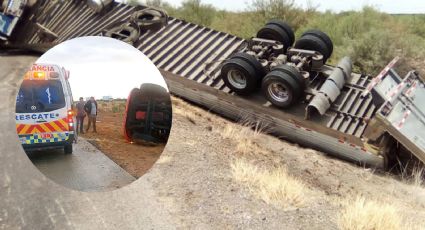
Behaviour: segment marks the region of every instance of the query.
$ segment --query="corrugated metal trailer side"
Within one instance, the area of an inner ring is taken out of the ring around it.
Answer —
[[[147,55],[161,71],[166,78],[172,93],[195,103],[206,107],[226,117],[236,120],[249,118],[263,123],[272,129],[272,133],[280,137],[314,148],[324,151],[351,161],[376,167],[384,167],[383,157],[372,153],[364,148],[361,136],[367,125],[367,120],[373,116],[375,109],[370,99],[359,97],[362,91],[370,81],[372,77],[366,75],[354,74],[350,82],[346,84],[339,100],[332,108],[328,118],[320,123],[313,121],[306,121],[299,114],[282,111],[265,104],[263,100],[256,97],[244,98],[232,95],[219,76],[220,72],[220,61],[245,48],[247,42],[243,39],[232,35],[174,18],[169,18],[168,24],[156,32],[148,31],[141,33],[133,45]],[[31,27],[29,23],[21,25],[21,29],[17,33],[15,44],[28,47],[48,47],[74,37],[94,35],[101,35],[103,31],[117,24],[126,22],[135,11],[139,9],[128,5],[115,3],[111,10],[102,14],[95,13],[82,1],[58,1],[54,4],[43,2],[35,6],[27,18],[33,22],[38,22],[59,36],[51,43],[46,43],[40,40],[39,32]],[[318,80],[313,87],[319,88],[322,82]]]

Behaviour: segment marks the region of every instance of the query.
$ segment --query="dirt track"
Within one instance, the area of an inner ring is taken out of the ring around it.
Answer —
[[[146,173],[160,156],[163,151],[165,144],[160,144],[153,146],[140,145],[126,141],[123,135],[122,127],[124,114],[123,110],[124,102],[114,102],[114,106],[119,107],[118,111],[113,111],[111,102],[99,102],[100,110],[97,119],[97,133],[93,133],[92,130],[82,135],[86,139],[102,151],[106,155],[125,170],[133,176],[137,178]],[[85,119],[84,129],[87,127],[87,119]]]

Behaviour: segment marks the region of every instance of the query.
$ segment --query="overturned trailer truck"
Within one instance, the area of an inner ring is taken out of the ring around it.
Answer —
[[[230,119],[249,119],[260,122],[269,128],[271,134],[361,164],[379,168],[389,168],[397,162],[412,158],[425,162],[425,107],[420,103],[424,95],[424,81],[414,70],[401,77],[394,69],[397,58],[390,63],[376,77],[352,72],[352,64],[348,57],[342,59],[334,66],[325,64],[333,51],[332,42],[326,34],[318,30],[309,30],[296,40],[292,28],[282,21],[272,20],[259,30],[254,38],[247,40],[168,16],[161,10],[140,6],[136,7],[110,1],[73,1],[38,1],[24,7],[24,12],[10,35],[1,43],[2,47],[42,50],[73,37],[92,35],[108,36],[125,41],[145,53],[161,71],[165,77],[171,93],[207,108]]]
[[[138,88],[134,88],[129,95],[127,101],[123,125],[124,136],[128,141],[142,144],[149,143],[166,143],[169,136],[172,123],[172,108],[170,96],[168,92],[164,87],[155,84],[145,83]]]

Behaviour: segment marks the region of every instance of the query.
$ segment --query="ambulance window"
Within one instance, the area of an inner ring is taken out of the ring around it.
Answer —
[[[45,80],[41,81],[29,80],[24,80],[19,91],[17,96],[16,111],[18,113],[44,112],[48,112],[59,109],[65,107],[65,100],[62,85],[59,80]]]

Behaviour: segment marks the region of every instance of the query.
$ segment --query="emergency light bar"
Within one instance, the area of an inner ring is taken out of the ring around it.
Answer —
[[[59,73],[55,72],[37,71],[31,71],[27,72],[24,78],[24,80],[41,80],[58,79],[59,77]]]

